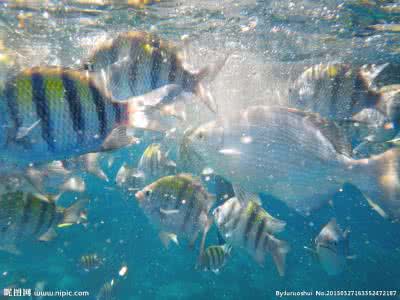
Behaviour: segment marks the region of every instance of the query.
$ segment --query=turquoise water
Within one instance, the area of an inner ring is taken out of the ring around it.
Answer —
[[[287,270],[285,277],[279,277],[271,258],[267,257],[265,267],[261,268],[245,252],[233,248],[232,256],[219,274],[194,270],[200,248],[198,242],[193,250],[183,240],[179,246],[173,245],[167,250],[161,244],[158,233],[132,198],[127,198],[114,182],[116,173],[124,162],[136,165],[146,146],[157,138],[150,134],[145,136],[140,144],[104,155],[100,163],[110,181],[105,182],[83,173],[87,187],[85,193],[90,199],[87,224],[58,229],[58,238],[46,243],[27,243],[21,246],[22,254],[17,256],[0,251],[0,288],[12,287],[35,290],[42,284],[45,291],[86,291],[91,295],[77,298],[95,299],[104,283],[115,278],[114,299],[277,299],[276,291],[300,292],[331,291],[400,291],[400,250],[399,225],[384,219],[369,207],[362,194],[353,186],[345,185],[342,191],[333,197],[333,207],[325,206],[309,217],[302,217],[271,196],[262,195],[263,205],[272,215],[276,215],[287,222],[287,229],[278,237],[289,242],[291,248],[286,262]],[[399,33],[395,30],[376,30],[373,26],[377,24],[400,23],[400,5],[394,1],[262,1],[249,0],[237,1],[164,1],[139,8],[122,4],[80,4],[70,1],[27,2],[15,7],[12,1],[0,1],[0,38],[6,52],[16,56],[15,68],[47,64],[77,67],[94,44],[94,40],[104,35],[130,30],[151,31],[182,44],[182,38],[188,37],[188,62],[197,69],[227,54],[231,56],[228,63],[209,87],[223,112],[229,114],[254,104],[284,104],[290,82],[300,74],[304,67],[323,62],[342,62],[356,64],[391,62],[395,67],[399,63]],[[344,272],[337,276],[328,276],[315,258],[304,246],[312,247],[313,240],[322,228],[334,216],[342,228],[350,228],[350,253],[356,257],[349,261]],[[98,269],[86,273],[78,263],[79,257],[89,253],[96,253],[106,261]],[[189,122],[197,125],[211,117],[205,110],[200,113],[188,113]],[[383,78],[384,84],[400,83],[398,70],[393,72],[388,78]],[[214,226],[208,235],[207,244],[218,244],[217,230]],[[58,204],[66,206],[73,201],[76,194],[64,194]],[[125,264],[129,271],[124,278],[118,277],[118,272]],[[331,299],[313,294],[302,299]],[[360,297],[340,296],[335,299],[355,299]],[[112,166],[108,164],[110,157],[115,157]],[[61,299],[60,295],[42,299]]]

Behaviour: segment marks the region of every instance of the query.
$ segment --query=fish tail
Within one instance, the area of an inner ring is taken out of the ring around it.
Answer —
[[[69,207],[65,209],[63,214],[63,218],[58,226],[63,227],[68,226],[73,224],[77,224],[86,219],[86,218],[83,213],[85,207],[88,202],[88,198],[84,198],[79,200],[74,203]]]
[[[272,237],[272,242],[270,246],[269,251],[270,251],[277,269],[280,276],[284,276],[285,274],[286,258],[287,253],[289,252],[290,248],[287,242]]]
[[[400,149],[396,148],[393,148],[383,153],[369,158],[357,160],[353,163],[355,166],[354,184],[361,190],[371,207],[383,217],[392,219],[394,221],[400,221],[400,180],[399,176],[400,172]],[[365,176],[361,176],[360,174],[365,174]]]
[[[214,98],[208,89],[204,85],[205,82],[210,82],[214,80],[226,63],[226,62],[230,55],[226,55],[224,58],[212,65],[206,67],[194,74],[194,80],[195,84],[193,86],[193,93],[197,95],[201,100],[212,112],[216,113],[218,110],[217,104]]]

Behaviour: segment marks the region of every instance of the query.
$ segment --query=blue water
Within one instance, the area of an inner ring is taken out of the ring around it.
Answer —
[[[138,146],[114,152],[115,161],[109,169],[105,158],[100,163],[111,180],[107,183],[89,175],[85,177],[90,200],[87,224],[58,229],[58,238],[47,243],[30,243],[22,246],[22,255],[16,256],[0,251],[0,288],[10,287],[33,289],[42,281],[45,291],[69,290],[74,291],[88,291],[90,295],[77,298],[95,299],[102,285],[113,278],[117,280],[113,291],[116,299],[276,299],[276,291],[287,292],[400,290],[400,248],[399,225],[382,218],[368,206],[361,193],[354,187],[347,185],[333,199],[333,207],[325,206],[309,217],[301,217],[277,199],[262,194],[264,206],[271,214],[287,221],[287,229],[278,237],[289,242],[291,248],[287,261],[287,274],[280,278],[269,255],[264,268],[259,267],[244,251],[233,249],[232,256],[219,275],[194,269],[199,251],[198,242],[193,250],[183,240],[180,246],[172,245],[167,251],[160,243],[157,232],[133,199],[127,199],[114,183],[115,175],[123,162],[137,163],[145,147],[153,140],[150,136]],[[94,38],[106,33],[137,29],[155,31],[164,37],[179,41],[183,35],[189,35],[189,61],[197,68],[218,54],[233,53],[230,62],[209,88],[224,111],[229,113],[251,105],[266,102],[279,103],[286,97],[289,79],[298,75],[303,66],[323,62],[379,63],[386,62],[399,63],[399,32],[371,31],[370,25],[400,22],[400,6],[394,1],[254,1],[182,1],[158,3],[142,8],[119,6],[79,5],[71,1],[49,1],[49,6],[36,3],[15,8],[12,1],[0,2],[0,37],[5,46],[31,59],[22,61],[26,67],[45,63],[76,66],[93,43]],[[332,217],[336,218],[341,227],[350,229],[350,253],[356,257],[349,261],[345,271],[337,276],[328,276],[314,257],[304,246],[312,247],[313,239]],[[96,253],[106,261],[99,269],[87,273],[78,264],[79,257],[88,253]],[[68,2],[71,7],[99,10],[96,14],[55,12],[48,7],[63,7],[61,2]],[[216,244],[219,240],[214,226],[208,235],[207,244]],[[76,195],[65,195],[60,200],[60,205],[68,206]],[[118,272],[123,265],[129,266],[127,277],[118,279]],[[333,297],[305,296],[301,299],[333,299]],[[201,123],[203,115],[191,115],[193,122]],[[357,299],[361,297],[343,296],[334,299]],[[399,83],[394,77],[388,78],[387,83]],[[22,25],[17,15],[26,17]],[[61,297],[46,297],[42,299],[61,299]],[[394,7],[390,12],[386,7]]]

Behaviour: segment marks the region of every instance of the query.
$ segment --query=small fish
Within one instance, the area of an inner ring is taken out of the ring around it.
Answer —
[[[191,72],[184,67],[182,59],[179,54],[179,48],[169,41],[163,39],[151,33],[134,31],[121,33],[116,37],[102,42],[96,47],[85,63],[83,68],[98,75],[100,81],[106,83],[107,88],[116,99],[126,99],[134,96],[141,97],[145,103],[169,103],[184,91],[196,94],[211,111],[216,111],[216,103],[203,87],[202,81],[215,76],[225,63],[226,59],[213,66],[206,67],[196,72]]]
[[[116,282],[113,278],[111,281],[108,281],[103,284],[98,293],[96,297],[96,300],[114,300],[116,299],[115,294],[115,288]]]
[[[11,169],[28,167],[31,163],[38,164],[58,160],[63,160],[92,152],[112,150],[135,143],[137,139],[131,135],[128,129],[136,122],[137,102],[133,101],[117,102],[109,97],[104,91],[97,86],[87,73],[60,67],[35,67],[21,72],[7,81],[6,87],[1,96],[0,107],[0,113],[5,117],[0,120],[0,127],[4,129],[0,131],[0,154],[6,162],[5,167]]]
[[[335,219],[332,219],[321,231],[318,235],[315,240],[316,253],[323,268],[327,274],[332,275],[337,275],[343,272],[346,265],[346,261],[349,256],[349,231],[347,230],[343,232],[339,227]]]
[[[212,219],[208,214],[214,200],[204,189],[199,180],[187,174],[179,174],[177,175],[164,177],[147,186],[143,189],[135,194],[136,199],[146,215],[157,228],[161,230],[160,237],[165,247],[168,247],[171,240],[178,244],[178,235],[188,238],[191,246],[194,244],[201,230],[204,238],[212,223]]]
[[[376,92],[374,81],[379,74],[386,68],[388,64],[380,65],[366,65],[356,68],[347,64],[335,63],[315,65],[305,70],[294,83],[289,92],[289,106],[303,110],[318,113],[322,116],[334,120],[350,120],[353,115],[365,108],[371,107],[377,102],[379,97]]]
[[[217,274],[223,268],[230,256],[232,247],[228,243],[223,245],[217,245],[209,246],[201,255],[199,260],[198,267],[206,271],[211,271]]]
[[[287,243],[276,238],[271,234],[283,230],[286,224],[285,222],[276,219],[269,215],[259,204],[251,200],[244,204],[235,197],[233,197],[220,206],[214,209],[213,213],[215,221],[219,230],[226,241],[233,246],[244,248],[260,265],[264,266],[265,257],[266,253],[271,253],[277,268],[280,275],[283,276],[285,272],[285,267],[286,255],[290,249]]]
[[[338,122],[342,125],[346,125],[349,139],[354,139],[361,143],[367,141],[367,143],[385,141],[392,138],[398,132],[399,124],[399,88],[378,88],[375,82],[378,75],[388,68],[388,64],[380,65],[366,65],[356,68],[346,64],[337,64],[331,63],[315,65],[306,70],[295,82],[290,90],[288,106],[309,112],[319,113],[322,117]],[[341,124],[344,121],[348,121],[348,123]]]
[[[41,195],[21,192],[7,193],[0,196],[0,204],[2,208],[0,215],[0,224],[1,228],[0,237],[0,250],[6,251],[18,255],[19,251],[16,247],[19,241],[32,240],[49,241],[57,235],[55,229],[58,227],[62,227],[81,222],[83,215],[82,215],[84,207],[88,201],[85,199],[79,200],[66,209],[57,206],[54,201]]]
[[[268,193],[276,197],[301,214],[307,215],[326,204],[329,199],[342,188],[344,181],[356,185],[367,196],[374,201],[394,220],[400,219],[400,181],[398,172],[400,165],[400,150],[396,148],[390,149],[381,154],[362,159],[353,159],[351,146],[337,125],[315,115],[288,108],[260,106],[253,106],[235,116],[214,121],[202,125],[185,136],[183,142],[185,146],[181,148],[194,158],[198,157],[219,174],[234,185],[239,186],[251,193]],[[236,149],[243,154],[233,156],[220,153],[220,149]],[[252,137],[252,143],[243,143],[243,136]]]
[[[150,144],[145,150],[139,161],[137,169],[131,169],[124,164],[120,169],[117,174],[116,181],[117,185],[122,186],[136,187],[132,185],[132,180],[133,178],[136,184],[140,184],[139,186],[135,186],[141,188],[147,185],[164,176],[176,174],[176,165],[174,161],[167,158],[168,154],[163,151],[160,144]]]
[[[101,153],[89,153],[76,157],[74,157],[62,162],[65,167],[72,171],[83,171],[93,175],[102,180],[108,182],[108,178],[107,176],[100,166],[99,160],[101,159]]]
[[[101,266],[103,262],[101,258],[95,253],[94,254],[90,254],[82,255],[79,260],[80,266],[84,268],[84,270],[88,272],[88,271],[92,270],[97,269]]]

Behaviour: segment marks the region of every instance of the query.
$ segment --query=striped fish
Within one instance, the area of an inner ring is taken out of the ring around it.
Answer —
[[[248,201],[248,203],[241,203],[235,196],[213,211],[214,219],[220,232],[229,244],[246,249],[260,265],[264,265],[265,255],[267,252],[271,253],[280,275],[283,276],[285,272],[285,265],[286,255],[289,251],[289,247],[286,242],[280,240],[274,237],[271,233],[276,232],[276,226],[270,226],[271,222],[270,215],[258,204],[253,201]],[[281,228],[285,227],[283,221]]]
[[[95,253],[93,254],[82,255],[79,260],[80,266],[84,268],[84,270],[88,272],[89,271],[94,269],[98,269],[101,265],[102,263],[102,259]]]
[[[190,245],[194,244],[201,230],[204,238],[213,220],[208,215],[210,209],[214,200],[205,190],[198,180],[187,174],[179,174],[177,175],[164,177],[147,186],[143,189],[135,194],[136,199],[146,215],[161,231],[160,237],[166,248],[171,240],[177,243],[177,235],[184,236],[190,240]]]
[[[116,299],[115,294],[115,288],[116,282],[113,278],[111,281],[108,281],[103,284],[100,289],[96,297],[96,300],[114,300]]]
[[[116,182],[120,187],[133,188],[141,188],[145,185],[149,184],[160,178],[168,175],[172,175],[176,173],[176,164],[172,160],[168,159],[167,155],[160,145],[155,143],[149,145],[145,150],[139,161],[137,169],[132,169],[124,164],[117,173]]]
[[[222,245],[216,245],[210,246],[201,254],[200,259],[198,266],[204,270],[211,271],[218,274],[222,267],[226,264],[227,260],[230,256],[231,251],[232,247],[228,244]]]
[[[379,100],[379,96],[373,88],[374,79],[378,76],[387,65],[376,66],[372,65],[367,65],[357,68],[347,64],[335,63],[315,65],[305,70],[294,83],[289,90],[289,101],[288,106],[311,112],[319,113],[323,117],[335,120],[351,120],[353,115],[368,107],[375,106]]]
[[[120,34],[116,37],[99,43],[83,65],[84,69],[96,73],[99,80],[106,85],[116,99],[124,99],[136,96],[143,96],[147,94],[154,98],[154,91],[158,95],[162,103],[168,103],[183,91],[196,94],[211,111],[216,111],[216,105],[210,94],[206,92],[201,82],[204,79],[214,77],[225,64],[226,59],[212,66],[206,67],[196,72],[191,72],[184,67],[182,59],[179,54],[179,49],[170,42],[162,39],[151,33],[132,31]]]
[[[56,236],[55,228],[65,226],[80,222],[82,210],[87,201],[83,199],[76,202],[70,207],[65,209],[57,206],[54,202],[40,195],[22,192],[14,192],[1,195],[0,198],[0,250],[7,251],[11,253],[18,253],[16,246],[19,242],[38,239],[44,241],[50,240]]]
[[[31,163],[40,163],[57,160],[63,160],[91,152],[106,151],[132,144],[136,139],[127,134],[127,128],[132,120],[131,116],[136,112],[134,107],[137,103],[129,102],[121,103],[113,102],[111,98],[98,87],[86,73],[59,67],[36,67],[23,71],[8,81],[0,102],[0,112],[4,117],[0,119],[0,127],[4,129],[0,133],[0,155],[18,167],[25,167]]]

